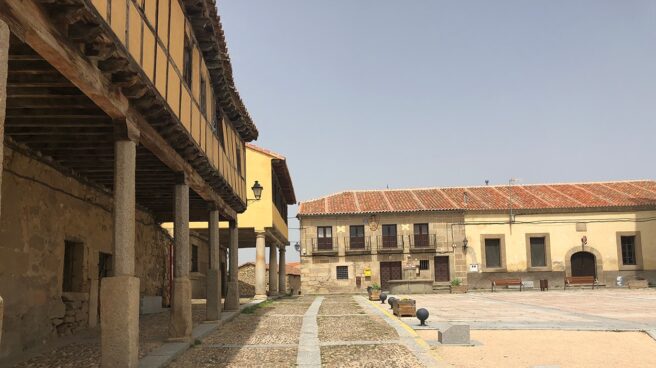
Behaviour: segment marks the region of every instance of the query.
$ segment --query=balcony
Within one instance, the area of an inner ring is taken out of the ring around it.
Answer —
[[[308,240],[312,248],[312,255],[323,256],[336,256],[338,253],[338,247],[336,239],[330,238],[314,238]]]
[[[367,236],[355,236],[351,237],[344,237],[345,251],[346,255],[350,255],[371,254],[371,237]]]
[[[377,237],[377,249],[378,253],[402,253],[404,245],[404,237],[401,235],[384,235]]]
[[[445,251],[450,250],[448,242],[444,241],[438,241],[438,238],[436,234],[413,234],[408,236],[410,243],[410,251],[414,253],[428,252]]]

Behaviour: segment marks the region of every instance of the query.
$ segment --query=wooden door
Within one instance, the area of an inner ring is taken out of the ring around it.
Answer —
[[[573,254],[571,258],[571,266],[572,276],[592,276],[596,277],[596,263],[595,256],[591,253],[582,251]]]
[[[380,262],[380,267],[381,289],[384,290],[389,290],[389,280],[402,280],[402,267],[400,261],[395,261],[393,262]]]
[[[440,282],[446,282],[450,281],[449,256],[434,256],[435,277],[435,281]]]

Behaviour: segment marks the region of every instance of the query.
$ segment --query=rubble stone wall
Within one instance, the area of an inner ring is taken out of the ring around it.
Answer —
[[[2,190],[2,215],[0,219],[0,294],[4,300],[3,338],[0,344],[0,367],[4,359],[41,344],[59,335],[73,334],[91,324],[89,318],[97,319],[97,292],[99,273],[98,266],[100,253],[112,254],[112,197],[105,192],[87,185],[34,157],[5,146],[4,154]],[[141,278],[141,295],[162,295],[167,300],[167,257],[170,238],[147,212],[138,210],[136,216],[136,275]],[[76,293],[63,293],[65,241],[75,242],[84,246],[81,281],[76,284]]]

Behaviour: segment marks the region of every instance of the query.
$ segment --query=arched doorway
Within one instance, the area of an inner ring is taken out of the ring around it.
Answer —
[[[594,276],[596,279],[596,260],[595,255],[589,252],[584,251],[580,251],[575,253],[571,256],[571,276]]]

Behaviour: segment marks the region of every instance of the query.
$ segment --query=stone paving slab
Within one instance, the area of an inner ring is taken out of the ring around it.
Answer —
[[[507,293],[484,293],[417,295],[412,297],[417,301],[417,308],[427,308],[430,312],[429,323],[450,322],[468,323],[474,329],[552,329],[575,330],[610,330],[631,331],[656,329],[656,290],[649,289],[640,290],[607,289],[603,290],[534,291]],[[403,318],[408,324],[417,323],[415,318]]]

